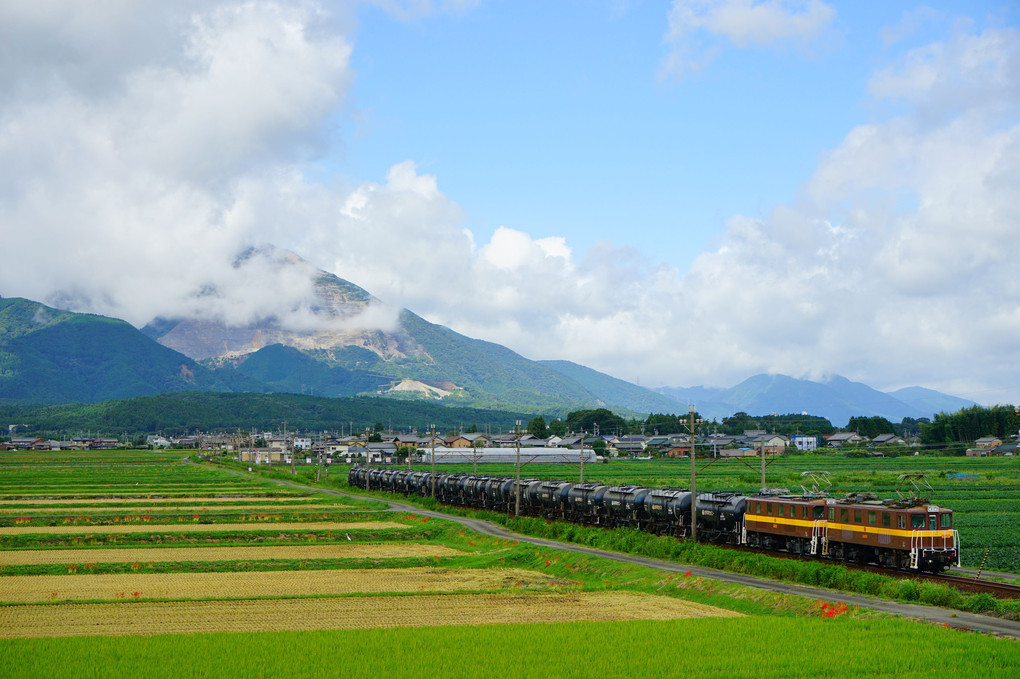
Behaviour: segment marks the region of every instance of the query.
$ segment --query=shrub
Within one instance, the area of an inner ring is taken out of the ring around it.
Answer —
[[[987,592],[980,593],[967,599],[964,606],[966,610],[977,613],[984,613],[998,610],[1000,607],[1000,602],[993,596]]]

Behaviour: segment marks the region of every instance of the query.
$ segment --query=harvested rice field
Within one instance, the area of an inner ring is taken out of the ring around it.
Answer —
[[[463,551],[440,545],[397,542],[393,543],[371,544],[346,542],[332,545],[203,547],[185,547],[145,548],[16,550],[0,551],[0,565],[135,563],[247,561],[349,559],[387,559],[413,557],[448,557],[464,555]]]
[[[567,584],[539,573],[521,569],[419,568],[377,569],[275,571],[252,573],[134,573],[103,575],[14,576],[0,578],[0,603],[21,603],[142,599],[243,599],[273,597],[293,597],[392,592],[439,592],[555,588]]]
[[[254,521],[245,523],[183,524],[163,524],[155,523],[120,525],[74,525],[52,526],[10,526],[0,527],[0,535],[55,534],[120,534],[143,533],[178,533],[252,531],[270,530],[275,531],[300,531],[304,532],[369,529],[408,529],[412,526],[391,521],[313,522],[302,523],[266,521]]]
[[[0,638],[100,635],[133,635],[340,629],[464,625],[540,623],[582,621],[668,620],[713,617],[740,617],[740,613],[669,597],[635,592],[550,592],[315,598],[264,600],[170,602],[140,602],[8,606],[0,608]]]

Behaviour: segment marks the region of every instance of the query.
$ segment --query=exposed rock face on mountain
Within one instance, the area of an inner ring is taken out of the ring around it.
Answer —
[[[240,327],[229,327],[218,321],[200,319],[172,320],[160,319],[143,328],[143,332],[164,345],[197,360],[212,360],[216,363],[232,362],[276,343],[309,352],[320,352],[326,361],[338,360],[331,353],[340,348],[358,348],[367,350],[384,361],[420,355],[424,352],[396,322],[396,315],[361,288],[326,272],[320,272],[314,283],[315,300],[308,306],[315,325],[305,329],[285,328],[274,316]],[[378,330],[379,326],[391,325],[392,331]]]

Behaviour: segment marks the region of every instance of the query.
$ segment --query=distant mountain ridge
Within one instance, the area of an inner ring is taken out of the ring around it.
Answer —
[[[592,393],[600,396],[599,406],[603,407],[607,404],[600,399],[605,398],[634,413],[644,414],[653,413],[671,413],[676,410],[677,402],[668,396],[610,376],[579,364],[563,360],[540,360],[539,363],[581,384]]]
[[[887,394],[862,383],[852,381],[840,376],[833,376],[822,382],[794,378],[784,375],[758,374],[728,389],[699,387],[685,388],[662,388],[657,390],[682,403],[693,403],[702,417],[720,419],[738,412],[753,414],[784,414],[805,412],[826,418],[836,426],[844,426],[851,417],[880,416],[897,423],[905,417],[917,418],[930,418],[939,412],[954,412],[976,403],[921,387],[909,387]]]
[[[739,411],[755,414],[808,412],[842,426],[853,416],[880,415],[894,421],[959,410],[973,403],[918,386],[887,394],[838,376],[819,383],[780,375],[756,375],[729,389],[700,387],[647,389],[565,360],[530,360],[499,344],[471,338],[424,319],[408,310],[390,310],[365,290],[330,273],[319,270],[292,254],[265,247],[240,255],[249,265],[296,268],[292,271],[308,276],[315,294],[304,311],[321,322],[295,331],[273,316],[236,328],[211,320],[158,318],[140,331],[122,320],[58,310],[30,300],[0,298],[0,403],[51,403],[92,402],[179,391],[204,391],[305,394],[325,397],[370,396],[433,401],[447,405],[561,416],[572,410],[606,407],[628,417],[684,412],[693,403],[703,417],[721,419]],[[364,320],[374,315],[387,320],[381,329]]]
[[[642,389],[628,384],[625,395],[608,390],[598,395],[583,384],[539,362],[528,360],[500,345],[463,336],[405,310],[400,313],[400,337],[374,330],[375,344],[391,354],[388,359],[371,349],[372,340],[352,345],[304,350],[278,343],[244,353],[228,347],[229,361],[213,357],[200,362],[161,344],[124,321],[96,315],[61,311],[27,299],[0,299],[0,403],[88,403],[178,391],[212,391],[266,393],[302,393],[319,396],[387,395],[392,398],[430,400],[441,397],[443,405],[476,407],[559,416],[584,407],[604,407],[639,415],[632,391]],[[162,321],[149,327],[149,334],[174,333],[182,322]],[[200,327],[204,333],[217,325],[202,323],[184,328],[175,337],[186,337]],[[668,405],[668,399],[648,390],[648,396]],[[200,352],[209,346],[208,338],[198,344]],[[602,376],[610,385],[614,378]]]

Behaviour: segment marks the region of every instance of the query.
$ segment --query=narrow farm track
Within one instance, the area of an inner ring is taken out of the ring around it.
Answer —
[[[574,544],[517,534],[495,524],[479,519],[461,517],[424,509],[397,501],[388,501],[392,511],[413,512],[419,515],[453,521],[479,533],[502,539],[514,540],[552,549],[594,555],[617,561],[636,564],[673,573],[691,572],[693,575],[755,588],[819,599],[837,599],[847,604],[951,627],[1020,639],[1020,622],[1007,620],[955,610],[891,601],[803,585],[774,581],[702,567],[679,564],[635,555],[612,552]],[[338,496],[375,500],[350,493],[328,489],[318,488],[283,480],[269,479],[279,484],[304,490],[311,489]],[[262,478],[255,475],[233,470],[220,470],[250,478]]]

